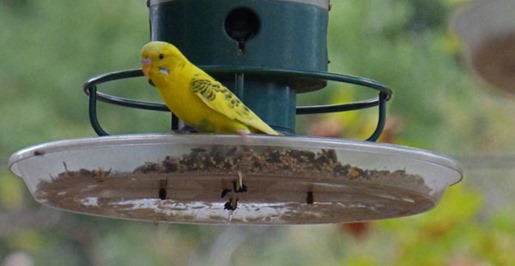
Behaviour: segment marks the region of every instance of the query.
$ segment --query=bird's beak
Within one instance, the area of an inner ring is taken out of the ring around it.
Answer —
[[[148,77],[150,70],[152,62],[149,58],[145,57],[141,59],[142,67],[142,71],[144,75]]]

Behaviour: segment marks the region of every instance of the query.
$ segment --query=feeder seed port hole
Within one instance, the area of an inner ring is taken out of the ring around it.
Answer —
[[[143,221],[207,224],[311,224],[365,221],[406,216],[427,211],[436,205],[447,187],[462,180],[461,168],[452,159],[432,152],[393,145],[340,139],[286,136],[249,135],[244,144],[239,135],[203,134],[141,134],[108,136],[96,119],[96,101],[102,101],[128,107],[161,111],[166,107],[159,104],[141,102],[97,92],[97,84],[118,79],[141,76],[140,69],[110,73],[93,78],[83,86],[90,99],[90,120],[95,131],[103,137],[58,141],[27,148],[14,154],[9,161],[11,171],[23,178],[34,198],[44,205],[84,214]],[[329,79],[373,88],[379,91],[379,98],[348,104],[321,106],[297,107],[297,114],[353,110],[379,105],[378,127],[368,140],[376,140],[384,127],[385,104],[392,94],[388,88],[371,80],[327,73],[297,73],[293,71],[274,70],[218,68],[214,70],[225,72],[295,76],[301,75],[305,78]]]

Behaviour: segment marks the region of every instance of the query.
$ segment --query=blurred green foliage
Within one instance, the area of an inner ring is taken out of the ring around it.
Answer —
[[[140,47],[148,40],[148,16],[144,1],[63,1],[7,1],[0,1],[0,36],[3,41],[0,51],[0,115],[0,160],[6,163],[0,165],[0,262],[17,250],[24,252],[40,265],[273,265],[510,265],[515,247],[515,213],[509,203],[490,205],[485,194],[497,183],[493,180],[488,187],[478,188],[466,175],[464,184],[453,186],[434,210],[416,216],[368,224],[358,236],[353,228],[339,225],[276,227],[238,227],[152,224],[76,215],[46,208],[34,202],[21,179],[9,173],[6,162],[13,152],[29,145],[63,139],[95,136],[87,118],[87,99],[80,88],[83,82],[95,74],[138,67]],[[390,118],[400,121],[395,136],[396,143],[462,156],[481,154],[502,154],[514,150],[515,121],[513,100],[490,92],[476,82],[463,67],[455,41],[447,28],[449,15],[462,0],[347,0],[333,2],[330,18],[329,47],[332,71],[372,78],[390,86],[396,94],[388,106]],[[99,105],[101,121],[109,125],[107,129],[115,133],[150,132],[168,132],[168,115]],[[374,126],[376,110],[366,110],[342,115],[300,119],[298,132],[306,133],[312,121],[334,117],[344,126],[343,137],[363,139]],[[349,101],[374,96],[368,92],[346,85],[330,84],[329,89],[299,96],[300,103]],[[119,86],[106,86],[114,93],[158,102],[157,94],[142,80],[130,80]],[[488,178],[512,178],[496,174]]]

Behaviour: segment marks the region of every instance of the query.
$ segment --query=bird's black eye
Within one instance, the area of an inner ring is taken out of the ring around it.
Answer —
[[[160,53],[162,54],[159,54],[159,59],[161,59],[159,60],[164,59],[164,54]]]

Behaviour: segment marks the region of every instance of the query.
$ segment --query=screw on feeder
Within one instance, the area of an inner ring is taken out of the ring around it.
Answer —
[[[168,179],[164,179],[166,180],[160,180],[159,183],[158,195],[159,199],[163,200],[167,199],[167,193]]]
[[[312,191],[308,191],[307,194],[306,200],[306,204],[314,204],[314,193]]]

